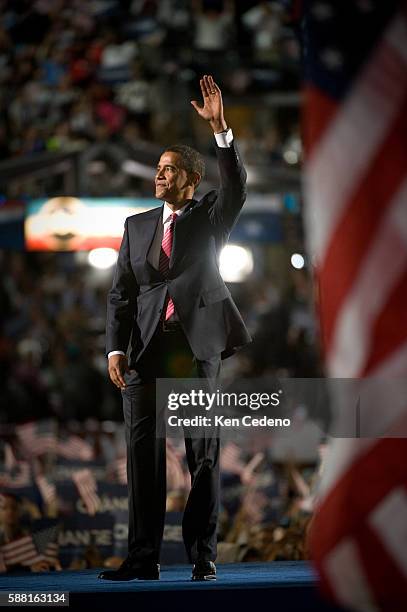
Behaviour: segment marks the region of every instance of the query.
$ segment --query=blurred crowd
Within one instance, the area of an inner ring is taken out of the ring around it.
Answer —
[[[117,156],[118,147],[130,147],[141,140],[159,143],[181,140],[197,146],[202,153],[211,153],[211,137],[193,117],[189,100],[200,97],[199,79],[202,74],[214,72],[228,102],[228,117],[240,139],[245,159],[254,163],[261,160],[293,164],[299,162],[298,112],[275,116],[274,110],[259,110],[259,96],[255,106],[250,104],[251,95],[260,96],[275,92],[298,90],[299,68],[299,48],[291,20],[290,3],[282,0],[269,2],[222,0],[138,0],[95,2],[81,2],[77,0],[1,0],[0,53],[0,160],[47,151],[80,151],[90,146],[108,147],[111,159]]]
[[[86,262],[78,262],[78,253],[29,253],[0,251],[0,372],[3,383],[0,398],[0,422],[22,422],[32,419],[54,416],[63,422],[72,419],[83,421],[89,418],[118,421],[122,419],[120,394],[108,379],[105,352],[106,299],[111,283],[111,270],[102,275]],[[313,303],[312,287],[307,273],[303,270],[292,270],[290,284],[285,292],[262,279],[230,286],[234,296],[253,337],[253,342],[235,356],[224,361],[223,369],[228,378],[281,376],[280,377],[315,377],[321,375]]]
[[[106,376],[106,359],[103,345],[106,308],[107,285],[95,286],[88,282],[90,270],[75,263],[73,254],[32,254],[1,251],[0,309],[2,313],[0,343],[0,363],[1,377],[4,382],[0,396],[0,421],[20,422],[52,415],[63,421],[72,418],[83,420],[90,416],[117,420],[121,419],[120,394],[115,393]]]
[[[222,88],[228,115],[246,164],[299,165],[301,157],[297,107],[281,108],[266,103],[270,94],[299,90],[299,47],[293,24],[292,3],[287,0],[264,2],[252,0],[115,0],[80,2],[76,0],[0,0],[0,161],[32,159],[36,153],[78,152],[88,173],[82,195],[151,195],[151,180],[125,180],[119,171],[134,147],[181,141],[211,155],[212,137],[190,110],[189,99],[199,99],[199,76],[212,72]],[[31,537],[33,521],[62,520],[69,513],[53,476],[57,471],[58,458],[83,460],[73,473],[72,479],[89,515],[97,512],[99,474],[93,472],[88,461],[99,461],[103,473],[101,482],[126,485],[121,395],[108,379],[105,346],[106,296],[111,284],[111,271],[99,272],[87,264],[85,253],[27,253],[4,250],[0,252],[0,430],[0,571],[59,569],[57,525],[45,527],[49,547],[22,564],[13,564],[13,540]],[[289,461],[275,462],[270,447],[247,449],[228,442],[222,450],[222,513],[220,523],[219,561],[306,559],[305,531],[312,515],[314,489],[320,463],[315,460],[305,465]],[[252,335],[253,343],[223,364],[226,378],[311,377],[321,376],[312,284],[306,270],[292,270],[285,289],[263,277],[229,287]],[[189,484],[183,449],[168,443],[168,511],[182,513]],[[118,566],[120,558],[103,559],[94,542],[69,567]],[[55,195],[54,185],[42,179],[42,190],[18,180],[11,183],[9,197]],[[34,488],[38,498],[35,502],[19,490]],[[34,547],[44,536],[26,544]]]
[[[115,514],[115,508],[120,508],[127,500],[125,447],[123,428],[110,422],[97,423],[89,421],[78,429],[73,420],[63,426],[51,418],[33,423],[1,428],[0,449],[0,572],[21,571],[39,571],[64,568],[77,569],[118,566],[126,555],[121,545],[122,554],[113,548],[109,554],[104,553],[93,538],[86,539],[86,534],[96,534],[103,524],[106,529],[106,518],[111,518],[111,538],[123,521],[123,513]],[[223,441],[221,453],[221,509],[218,537],[218,562],[297,560],[308,558],[305,541],[307,529],[312,516],[316,488],[323,466],[325,443],[319,446],[319,456],[310,462],[274,461],[269,448],[255,449],[232,442]],[[167,444],[167,512],[174,518],[166,529],[167,539],[178,543],[174,562],[183,562],[183,552],[180,523],[190,485],[189,475],[182,441],[168,439]],[[69,551],[72,538],[69,533],[83,533],[83,542]],[[108,490],[111,485],[116,486],[113,498]]]

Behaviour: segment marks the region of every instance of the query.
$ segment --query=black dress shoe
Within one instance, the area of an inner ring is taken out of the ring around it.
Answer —
[[[97,576],[100,579],[115,581],[127,581],[136,579],[143,580],[159,580],[160,574],[160,564],[149,564],[134,566],[127,558],[117,570],[104,570]]]
[[[198,560],[193,567],[192,574],[192,581],[203,581],[216,580],[216,568],[215,564],[211,561],[202,560]]]

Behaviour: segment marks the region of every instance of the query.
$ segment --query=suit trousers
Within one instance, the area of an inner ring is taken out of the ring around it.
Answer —
[[[130,559],[137,565],[146,562],[159,562],[165,520],[166,498],[166,437],[157,437],[157,419],[164,418],[162,412],[156,410],[156,378],[202,378],[214,381],[219,377],[221,360],[219,355],[204,361],[195,359],[182,329],[164,333],[161,322],[137,364],[137,369],[125,374],[126,388],[121,390],[122,396],[126,438],[129,518],[128,546]],[[183,539],[189,560],[192,564],[198,559],[215,561],[217,545],[217,526],[219,506],[219,460],[220,444],[219,437],[211,431],[199,438],[185,437],[186,458],[191,478],[191,487],[183,516],[182,529]]]

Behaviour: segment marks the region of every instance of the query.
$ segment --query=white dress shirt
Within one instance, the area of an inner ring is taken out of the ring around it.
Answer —
[[[174,212],[178,215],[182,214],[189,203],[189,202],[179,209],[175,211],[172,210],[166,202],[164,202],[162,220],[162,231],[156,231],[155,235],[148,254],[147,258],[149,262],[154,268],[158,269],[163,234],[166,232],[166,224],[168,224],[170,216]],[[226,132],[216,133],[214,135],[218,146],[222,148],[229,148],[233,138],[232,130],[229,128]],[[124,350],[114,350],[108,353],[108,358],[115,354],[125,355]],[[170,320],[177,320],[177,317],[173,315]]]

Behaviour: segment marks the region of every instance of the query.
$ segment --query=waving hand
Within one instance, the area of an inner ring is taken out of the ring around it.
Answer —
[[[191,100],[191,103],[199,115],[205,120],[209,122],[214,132],[217,133],[227,130],[227,125],[224,117],[222,96],[220,88],[214,81],[212,75],[204,75],[202,79],[200,79],[200,85],[203,98],[203,105],[199,105],[196,100]]]

